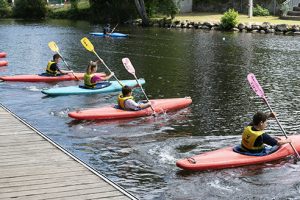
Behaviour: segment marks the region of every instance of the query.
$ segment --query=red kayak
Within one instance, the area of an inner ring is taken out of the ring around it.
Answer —
[[[0,58],[5,58],[7,55],[5,52],[0,52]]]
[[[273,153],[263,156],[252,156],[240,154],[233,151],[233,147],[229,147],[209,152],[183,159],[177,161],[176,164],[179,167],[185,170],[198,171],[204,170],[219,169],[230,168],[249,165],[264,163],[281,159],[291,155],[295,154],[290,144],[283,144],[278,150]],[[292,139],[292,143],[298,152],[300,152],[300,135],[295,135],[288,137]]]
[[[9,65],[8,64],[8,62],[4,60],[0,60],[0,67],[5,66]]]
[[[5,76],[0,76],[0,80],[5,81],[25,82],[50,82],[65,81],[78,80],[74,77],[76,76],[78,79],[82,80],[84,75],[84,73],[74,73],[74,75],[71,73],[69,73],[65,75],[51,76],[45,74],[39,75],[23,75]],[[96,73],[96,75],[101,76],[105,76],[105,74],[103,73]]]
[[[105,120],[112,119],[133,118],[152,115],[153,113],[150,107],[149,108],[137,111],[125,111],[121,109],[116,108],[113,106],[107,106],[107,107],[91,109],[72,112],[68,113],[69,117],[74,118],[80,120],[93,120],[100,119]],[[186,107],[192,103],[192,101],[190,97],[185,97],[187,98],[180,98],[164,99],[150,100],[151,103],[153,108],[157,114],[176,110],[181,109]]]

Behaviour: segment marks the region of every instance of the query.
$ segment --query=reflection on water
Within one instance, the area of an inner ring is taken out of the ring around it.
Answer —
[[[101,31],[101,25],[93,25],[80,21],[54,20],[42,22],[33,22],[2,20],[0,24],[0,46],[8,55],[9,67],[1,68],[0,75],[25,74],[36,74],[42,72],[53,53],[47,46],[49,41],[55,41],[64,57],[74,71],[84,72],[89,60],[97,60],[96,56],[84,49],[80,43],[81,37],[88,37],[94,45],[96,51],[119,79],[132,79],[121,63],[122,57],[129,57],[136,70],[137,76],[145,78],[146,83],[144,87],[150,98],[167,98],[191,96],[194,101],[189,108],[155,117],[148,117],[133,119],[105,121],[78,121],[68,118],[68,112],[85,108],[93,108],[115,104],[118,92],[106,94],[46,97],[39,91],[49,88],[76,85],[76,81],[52,83],[0,83],[0,101],[31,124],[86,162],[142,199],[245,199],[249,198],[264,199],[276,198],[281,199],[295,199],[299,197],[298,165],[294,165],[291,158],[266,164],[224,170],[197,172],[187,172],[179,169],[174,165],[178,159],[232,145],[239,143],[242,129],[251,119],[253,114],[259,110],[268,111],[267,107],[251,90],[246,80],[247,73],[253,72],[263,87],[271,105],[285,129],[290,133],[296,134],[299,129],[299,105],[300,89],[298,84],[300,39],[296,37],[287,37],[267,34],[229,33],[195,30],[162,29],[118,26],[118,32],[129,33],[130,38],[98,38],[87,34]],[[269,132],[280,135],[280,130],[275,122],[269,121]],[[143,94],[139,91],[134,91],[138,99],[143,99]],[[106,71],[104,65],[97,71]]]

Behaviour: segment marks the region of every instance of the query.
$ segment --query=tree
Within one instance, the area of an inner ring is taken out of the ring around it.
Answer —
[[[24,18],[36,19],[40,19],[45,18],[47,11],[46,4],[45,0],[16,0],[15,5],[13,11],[15,17]]]
[[[149,19],[147,14],[145,5],[144,0],[135,0],[135,4],[138,12],[142,20],[142,25],[144,26],[148,26],[149,24]]]
[[[10,15],[11,15],[11,9],[7,1],[5,0],[0,0],[0,17],[6,17]]]

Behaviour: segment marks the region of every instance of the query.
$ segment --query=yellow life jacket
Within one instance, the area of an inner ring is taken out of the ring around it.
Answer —
[[[133,96],[123,97],[123,96],[121,93],[118,97],[118,104],[122,109],[126,110],[125,105],[125,101],[129,99],[134,99],[134,97]]]
[[[254,131],[252,130],[252,126],[247,126],[244,130],[243,134],[242,135],[242,146],[248,149],[249,150],[259,150],[264,148],[264,146],[263,144],[259,146],[255,147],[254,144],[257,138],[261,136],[264,132],[265,131]]]
[[[86,88],[95,88],[96,87],[96,83],[92,83],[91,80],[94,75],[95,74],[89,74],[85,73],[84,76],[84,84]]]
[[[57,75],[57,70],[53,71],[52,69],[51,71],[51,65],[55,63],[56,62],[50,61],[49,61],[47,65],[46,72],[51,75],[55,75],[53,76]]]

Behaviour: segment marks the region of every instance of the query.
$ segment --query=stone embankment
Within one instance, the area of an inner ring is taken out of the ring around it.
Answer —
[[[290,35],[300,35],[300,27],[299,25],[277,24],[272,24],[268,22],[263,22],[265,23],[240,23],[234,28],[230,31],[250,32],[255,33],[260,33],[264,34],[269,33],[279,34]],[[184,21],[176,21],[172,22],[169,20],[158,20],[160,21],[153,22],[152,25],[157,27],[172,28],[189,28],[211,30],[221,30],[220,26],[220,22],[194,22],[186,20]],[[141,25],[141,21],[137,21],[133,24],[137,25]]]

